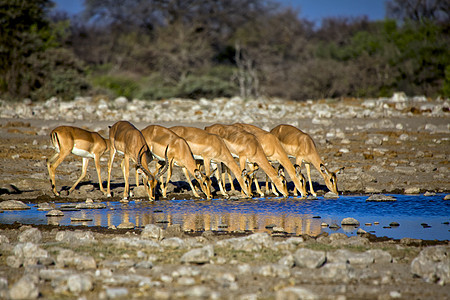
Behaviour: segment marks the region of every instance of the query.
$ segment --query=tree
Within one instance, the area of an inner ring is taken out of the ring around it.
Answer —
[[[49,23],[45,16],[52,5],[51,0],[38,0],[34,1],[20,0],[0,0],[0,91],[12,97],[21,97],[28,96],[33,84],[34,78],[30,74],[32,68],[30,68],[30,57],[36,53],[42,53],[49,47],[53,46],[55,42],[54,37],[51,32]]]

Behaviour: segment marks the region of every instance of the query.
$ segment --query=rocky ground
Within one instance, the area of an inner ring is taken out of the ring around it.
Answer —
[[[90,299],[139,298],[171,299],[175,298],[258,299],[372,299],[410,298],[419,299],[448,299],[450,268],[448,241],[436,242],[406,239],[399,241],[377,238],[368,234],[349,238],[340,234],[291,237],[280,237],[263,234],[224,236],[210,231],[196,236],[174,225],[163,231],[156,226],[126,230],[112,230],[104,228],[77,229],[54,226],[23,226],[15,224],[0,226],[0,298]],[[326,100],[301,102],[262,99],[245,101],[239,98],[207,100],[131,101],[121,98],[108,102],[99,98],[80,98],[68,103],[53,99],[38,104],[27,101],[16,103],[0,101],[0,200],[20,200],[26,203],[84,201],[88,198],[105,200],[98,189],[96,172],[91,161],[86,182],[71,194],[56,199],[51,193],[45,161],[54,152],[49,146],[49,131],[59,125],[72,125],[98,131],[107,138],[108,126],[119,120],[128,120],[141,129],[150,124],[159,124],[164,126],[183,125],[202,127],[215,123],[245,122],[269,129],[281,123],[294,125],[311,135],[329,169],[346,168],[338,177],[338,189],[344,194],[449,192],[449,169],[450,100],[407,97],[399,92],[391,98]],[[81,160],[72,156],[57,169],[57,186],[66,189],[75,181],[80,171]],[[113,175],[114,200],[120,199],[123,181],[118,160],[116,160]],[[323,194],[328,191],[315,169],[312,174],[316,190]],[[172,187],[170,197],[193,197],[189,190]],[[174,173],[173,182],[183,181],[180,170]],[[106,156],[102,160],[102,176],[106,179]]]

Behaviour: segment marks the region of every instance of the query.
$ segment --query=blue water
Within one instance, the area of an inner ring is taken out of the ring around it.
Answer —
[[[394,202],[366,202],[367,196],[343,196],[335,200],[328,200],[321,197],[317,200],[306,200],[293,197],[284,198],[264,198],[234,201],[221,199],[205,200],[164,200],[152,202],[144,201],[132,201],[127,204],[116,202],[105,202],[107,209],[64,211],[64,217],[56,218],[48,218],[45,211],[38,211],[36,206],[32,206],[30,210],[22,211],[6,211],[0,215],[0,223],[8,224],[18,222],[25,224],[45,224],[103,226],[118,225],[124,222],[131,222],[140,227],[150,223],[165,227],[171,224],[180,224],[184,230],[200,231],[209,230],[234,232],[238,231],[271,232],[273,227],[279,227],[288,233],[297,235],[302,234],[317,235],[324,231],[331,233],[342,232],[348,235],[356,235],[357,228],[361,228],[376,235],[399,239],[405,237],[432,240],[450,240],[450,225],[443,223],[450,222],[450,201],[443,200],[445,195],[440,194],[435,196],[411,195],[392,195],[398,200]],[[342,218],[351,217],[360,221],[360,227],[347,229],[342,227],[336,230],[321,226],[322,222],[341,225]],[[70,219],[82,217],[92,219],[92,221],[74,222]],[[389,227],[390,222],[400,223],[399,227]],[[61,207],[58,202],[56,208]],[[429,225],[424,228],[423,223]]]

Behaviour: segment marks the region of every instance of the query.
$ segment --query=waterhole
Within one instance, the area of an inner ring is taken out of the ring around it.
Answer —
[[[450,202],[443,199],[445,195],[439,194],[434,196],[414,195],[390,195],[397,199],[392,202],[366,202],[368,196],[342,196],[338,199],[332,200],[320,197],[316,200],[307,200],[294,197],[284,198],[264,198],[241,200],[214,199],[210,200],[187,200],[131,201],[126,204],[118,202],[103,202],[107,208],[99,209],[74,209],[75,204],[54,203],[56,209],[63,209],[64,217],[47,217],[47,211],[39,211],[36,205],[32,205],[30,210],[20,211],[6,211],[0,215],[0,224],[10,224],[17,222],[24,224],[45,224],[99,226],[116,226],[129,221],[137,227],[143,227],[147,224],[156,224],[164,228],[170,225],[179,224],[183,230],[200,232],[210,230],[218,232],[263,232],[296,235],[308,234],[316,236],[323,232],[341,232],[350,236],[357,234],[357,230],[361,229],[379,236],[400,239],[405,237],[432,240],[450,240]],[[359,226],[341,226],[341,221],[349,216],[360,222]]]

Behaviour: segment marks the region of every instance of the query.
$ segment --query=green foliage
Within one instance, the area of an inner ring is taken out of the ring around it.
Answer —
[[[442,91],[442,96],[446,97],[450,97],[450,65],[447,65],[445,69],[445,80],[443,84]]]
[[[66,100],[70,100],[88,90],[89,86],[84,75],[84,64],[72,54],[68,49],[60,48],[54,48],[38,54],[32,55],[30,61],[33,68],[29,81],[34,80],[33,88],[30,93],[31,99],[47,99],[53,96]]]
[[[129,99],[133,99],[137,94],[139,90],[139,85],[134,79],[124,76],[114,75],[116,76],[110,75],[99,75],[101,76],[93,77],[92,79],[94,86],[100,87],[108,90],[112,92],[116,96],[123,96]]]

